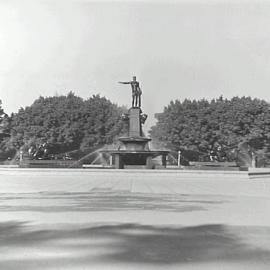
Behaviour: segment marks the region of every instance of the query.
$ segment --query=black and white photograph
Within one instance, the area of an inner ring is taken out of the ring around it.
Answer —
[[[0,0],[0,270],[139,270],[268,270],[270,266],[270,9],[270,1],[266,0]]]

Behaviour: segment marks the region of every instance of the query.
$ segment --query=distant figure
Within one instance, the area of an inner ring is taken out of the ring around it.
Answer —
[[[23,161],[23,154],[24,154],[23,150],[20,150],[19,155],[19,160],[20,162]]]
[[[139,83],[140,82],[136,81],[136,76],[134,76],[132,81],[126,82],[120,82],[118,83],[125,84],[130,84],[132,89],[132,107],[141,107],[141,98],[142,92],[140,88]]]
[[[251,147],[247,141],[244,141],[239,143],[237,149],[237,153],[236,162],[238,166],[243,167],[251,167],[252,165],[252,151]]]
[[[256,167],[257,163],[257,157],[253,151],[251,154],[251,160],[252,158],[251,163],[251,167],[256,168],[257,166]]]

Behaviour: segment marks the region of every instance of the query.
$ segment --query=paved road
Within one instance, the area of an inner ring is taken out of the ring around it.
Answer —
[[[0,269],[78,269],[245,269],[268,269],[270,265],[270,178],[248,180],[244,173],[191,173],[154,171],[147,172],[133,171],[41,170],[0,170]]]

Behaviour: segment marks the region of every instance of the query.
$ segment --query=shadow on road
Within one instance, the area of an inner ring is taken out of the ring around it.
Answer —
[[[23,194],[2,194],[0,198],[0,212],[21,211],[56,212],[73,211],[116,211],[123,210],[127,211],[138,210],[152,210],[176,212],[207,211],[210,206],[219,205],[228,202],[227,200],[222,200],[218,199],[213,196],[209,199],[210,196],[202,196],[198,199],[198,195],[194,196],[179,194],[144,194],[124,192],[102,192],[71,193],[55,193]]]
[[[36,230],[25,223],[15,222],[0,223],[0,269],[47,269],[58,266],[81,267],[89,266],[93,263],[100,264],[151,265],[161,265],[184,264],[208,262],[237,262],[270,263],[270,253],[269,249],[256,248],[247,244],[239,235],[249,234],[258,239],[268,237],[270,228],[260,227],[236,227],[220,225],[207,225],[191,227],[171,227],[149,226],[137,224],[123,224],[107,225],[76,229],[72,228],[56,230]]]

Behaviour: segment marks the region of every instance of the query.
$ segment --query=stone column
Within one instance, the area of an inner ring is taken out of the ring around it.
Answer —
[[[123,161],[121,155],[119,154],[115,154],[115,168],[118,169],[123,169],[124,167]]]
[[[109,160],[109,165],[112,166],[113,164],[113,157],[114,156],[110,155]]]
[[[148,169],[152,169],[153,168],[152,157],[153,156],[147,156],[146,161],[146,168]]]
[[[162,167],[163,165],[165,169],[167,165],[167,161],[165,153],[163,156],[162,154]]]

